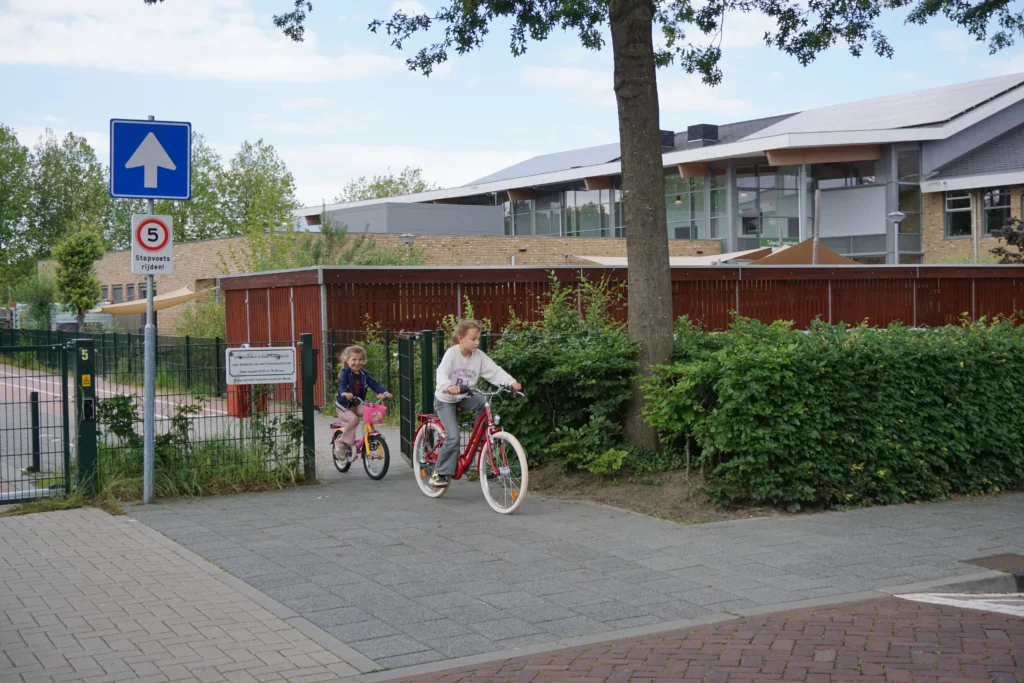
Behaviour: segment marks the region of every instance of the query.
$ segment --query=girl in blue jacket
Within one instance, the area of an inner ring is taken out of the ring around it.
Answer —
[[[341,357],[342,369],[339,375],[336,402],[337,416],[344,425],[339,456],[349,460],[353,459],[353,447],[356,435],[356,428],[363,414],[363,404],[353,404],[354,398],[365,399],[368,388],[372,388],[380,399],[386,400],[392,397],[385,387],[375,381],[369,373],[362,369],[366,359],[366,352],[361,346],[353,345],[344,349]]]

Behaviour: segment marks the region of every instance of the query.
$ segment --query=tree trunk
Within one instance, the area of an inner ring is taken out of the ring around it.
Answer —
[[[631,340],[639,345],[640,376],[649,375],[651,366],[668,362],[672,353],[672,306],[659,116],[659,108],[653,40],[653,19],[655,7],[653,0],[610,0],[610,19],[614,66],[614,83],[619,121],[628,267],[628,333]],[[656,449],[660,446],[656,434],[641,416],[643,397],[638,382],[634,382],[631,402],[625,425],[627,439],[631,445]]]
[[[83,332],[85,328],[85,317],[86,313],[85,309],[79,309],[77,312],[77,324],[78,332]]]

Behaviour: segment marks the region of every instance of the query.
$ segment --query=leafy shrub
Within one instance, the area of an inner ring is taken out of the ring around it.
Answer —
[[[563,286],[552,277],[551,292],[543,297],[541,318],[537,323],[511,322],[501,341],[490,353],[493,359],[524,385],[528,400],[507,400],[499,408],[502,417],[523,444],[532,463],[540,463],[559,456],[572,466],[583,466],[598,459],[621,442],[621,425],[630,394],[630,380],[636,371],[635,348],[628,340],[623,326],[614,320],[611,311],[621,295],[621,288],[605,283],[582,283],[577,303],[577,291]]]
[[[691,436],[700,449],[700,462],[712,468],[708,493],[720,504],[747,501],[787,505],[794,509],[807,505],[838,507],[855,504],[892,503],[938,499],[952,495],[994,492],[1024,485],[1024,429],[1015,417],[1024,407],[1024,330],[1006,321],[985,322],[918,331],[896,325],[880,330],[815,322],[807,332],[792,330],[785,321],[768,325],[738,318],[730,330],[713,340],[677,339],[678,362],[660,369],[645,385],[648,401],[646,416],[670,446],[677,448]],[[705,334],[694,328],[687,335]]]

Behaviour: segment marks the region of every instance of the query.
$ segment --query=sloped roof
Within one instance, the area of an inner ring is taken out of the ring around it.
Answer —
[[[781,134],[835,132],[907,128],[947,122],[1024,83],[1024,73],[1010,75],[875,98],[808,110],[750,135],[749,140]]]

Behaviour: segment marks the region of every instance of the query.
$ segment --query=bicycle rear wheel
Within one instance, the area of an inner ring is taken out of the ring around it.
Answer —
[[[343,457],[339,458],[339,450],[341,443],[341,432],[336,432],[334,437],[332,440],[332,453],[334,465],[339,472],[344,473],[348,472],[352,463]]]
[[[442,440],[442,430],[437,424],[427,423],[418,431],[413,448],[413,472],[416,482],[422,493],[430,498],[439,498],[447,492],[448,487],[435,487],[430,484],[429,480],[433,472],[433,464],[427,461],[426,457]]]
[[[511,434],[501,431],[492,436],[490,455],[485,445],[479,456],[478,471],[485,499],[493,510],[501,514],[512,514],[519,508],[526,496],[528,485],[528,469],[525,451],[518,440]]]

